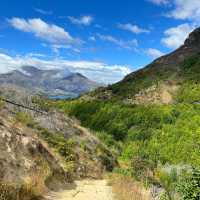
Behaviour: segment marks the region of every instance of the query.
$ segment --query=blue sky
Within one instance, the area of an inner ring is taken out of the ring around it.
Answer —
[[[181,45],[187,36],[194,28],[198,26],[200,17],[200,0],[27,0],[2,0],[0,8],[0,72],[3,73],[18,68],[23,65],[35,65],[41,68],[68,68],[72,71],[79,72],[87,76],[91,79],[101,82],[110,83],[115,82],[123,78],[128,73],[144,66],[156,58],[172,51]]]

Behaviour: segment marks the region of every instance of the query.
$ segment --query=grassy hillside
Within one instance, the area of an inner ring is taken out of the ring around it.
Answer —
[[[162,84],[166,88],[168,88],[168,92],[174,94],[173,87],[177,86],[178,88],[182,84],[189,80],[191,80],[195,82],[199,82],[199,76],[200,70],[199,66],[200,60],[200,53],[195,53],[183,56],[185,58],[180,61],[176,61],[176,57],[180,57],[176,53],[176,52],[171,54],[157,60],[143,69],[132,73],[127,76],[121,81],[117,83],[104,88],[100,88],[91,93],[89,93],[88,97],[92,97],[94,99],[106,100],[119,101],[130,100],[133,104],[138,102],[136,98],[143,96],[144,98],[142,103],[149,102],[153,102],[153,96],[160,95],[162,88],[163,90]],[[152,87],[153,89],[152,97],[149,97],[150,92],[152,92]],[[174,58],[174,62],[170,63],[168,61]],[[175,55],[175,58],[172,57]],[[162,103],[162,100],[159,101]],[[137,103],[140,104],[141,102]],[[84,98],[87,99],[87,97]]]
[[[117,171],[143,181],[146,185],[153,184],[165,189],[162,195],[167,199],[177,199],[177,194],[182,195],[182,199],[199,199],[199,192],[195,193],[196,190],[199,191],[200,187],[193,182],[195,176],[197,181],[200,176],[197,173],[200,168],[200,89],[199,79],[200,65],[200,60],[199,56],[194,56],[184,61],[180,67],[179,76],[184,77],[184,80],[174,96],[174,104],[162,105],[153,104],[143,105],[128,105],[118,101],[106,100],[102,101],[98,100],[90,100],[88,101],[81,99],[73,101],[61,101],[56,103],[58,107],[81,121],[82,125],[87,127],[97,132],[97,134],[104,142],[118,153],[121,166]],[[120,83],[110,87],[114,88],[119,87],[116,91],[123,95],[130,89],[127,81],[127,85]],[[142,78],[137,80],[138,84],[145,81]],[[147,78],[147,84],[155,80]],[[194,192],[198,197],[190,197]],[[194,189],[187,189],[190,187]]]

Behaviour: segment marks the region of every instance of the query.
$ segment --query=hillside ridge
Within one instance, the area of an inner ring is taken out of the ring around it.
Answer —
[[[185,61],[195,56],[199,57],[200,53],[200,27],[192,31],[181,47],[171,53],[170,53],[155,60],[151,63],[143,68],[129,74],[124,79],[119,82],[114,84],[107,87],[103,87],[99,88],[85,96],[83,96],[83,99],[88,99],[111,100],[122,100],[127,103],[135,104],[156,103],[173,103],[173,95],[185,79],[185,75],[183,72],[183,66]],[[163,98],[163,91],[168,96],[168,100],[165,98]]]

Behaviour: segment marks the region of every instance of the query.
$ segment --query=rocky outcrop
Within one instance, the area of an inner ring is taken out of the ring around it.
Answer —
[[[112,170],[115,165],[117,164],[115,156],[99,140],[86,129],[82,127],[75,121],[71,119],[64,114],[56,110],[52,110],[44,114],[35,112],[31,110],[16,107],[8,103],[0,104],[0,183],[12,183],[19,185],[28,182],[40,182],[45,187],[52,189],[62,188],[61,187],[75,179],[84,178],[100,178],[105,170]]]
[[[56,155],[52,152],[46,143],[39,139],[37,135],[30,128],[26,127],[12,119],[6,116],[1,111],[0,116],[0,182],[10,183],[21,184],[28,181],[35,181],[39,180],[47,185],[48,185],[50,180],[56,184],[63,184],[71,181],[69,174],[63,169],[59,162]]]

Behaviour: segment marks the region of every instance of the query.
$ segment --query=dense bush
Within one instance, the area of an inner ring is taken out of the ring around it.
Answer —
[[[187,174],[180,180],[179,189],[180,194],[181,192],[182,198],[184,200],[199,200],[200,198],[200,171],[195,169],[193,169],[192,173]]]
[[[175,174],[160,173],[159,180],[155,173],[161,168],[167,165],[177,168],[184,166],[194,167],[200,169],[200,156],[199,152],[200,146],[200,86],[199,82],[200,66],[200,60],[199,55],[186,60],[180,68],[179,72],[185,83],[181,85],[175,97],[175,104],[167,105],[126,105],[121,102],[119,98],[114,98],[109,101],[100,101],[96,100],[90,101],[79,100],[71,101],[61,101],[56,105],[70,115],[74,116],[81,121],[82,125],[98,132],[98,136],[107,144],[111,147],[120,148],[120,159],[129,163],[127,171],[131,170],[134,177],[147,180],[156,181],[164,187],[166,191],[164,195],[167,199],[172,199],[172,189],[175,183],[179,179],[173,180]],[[162,70],[154,81],[153,79],[155,74],[149,74],[152,71],[148,71],[148,75],[143,71],[139,72],[137,77],[132,76],[126,77],[122,84],[120,83],[109,86],[115,96],[119,95],[122,99],[127,96],[153,83],[157,83],[162,76]],[[197,197],[183,197],[185,199],[199,199],[199,194],[195,193],[195,189],[199,189],[191,180],[190,191],[184,190],[184,195],[186,196],[190,193],[194,193]],[[169,78],[168,71],[164,75]],[[181,175],[180,171],[177,176]]]
[[[45,129],[41,129],[40,132],[40,136],[48,143],[50,147],[54,148],[64,159],[66,163],[66,171],[67,169],[69,173],[73,173],[73,172],[75,169],[75,165],[77,161],[77,156],[75,152],[75,147],[76,143],[71,139],[66,139],[63,135],[62,133],[52,133]]]
[[[99,137],[112,147],[119,148],[121,153],[120,158],[122,160],[130,162],[129,168],[132,170],[132,175],[139,178],[139,179],[152,181],[156,178],[155,173],[159,167],[167,165],[178,166],[186,165],[198,168],[200,167],[200,158],[199,154],[200,140],[200,105],[186,102],[185,97],[183,98],[177,104],[171,105],[161,105],[135,106],[123,105],[119,103],[94,101],[90,102],[80,101],[75,101],[67,103],[61,101],[59,106],[71,115],[73,115],[81,121],[83,125],[97,132]],[[168,181],[171,178],[167,179],[167,174],[164,178]],[[169,196],[170,192],[169,192],[165,194]]]
[[[112,142],[112,140],[117,141],[124,141],[123,149],[125,152],[129,151],[128,156],[130,159],[131,151],[131,147],[127,151],[127,146],[139,145],[140,147],[136,153],[134,149],[131,156],[141,155],[155,163],[155,166],[159,161],[163,164],[168,163],[175,164],[184,163],[198,166],[200,163],[198,149],[200,138],[200,105],[196,104],[192,104],[180,103],[176,105],[160,105],[138,106],[128,106],[115,103],[104,103],[96,101],[94,102],[78,102],[76,107],[76,102],[70,103],[74,106],[63,105],[61,106],[70,108],[68,113],[75,116],[81,121],[83,125],[88,127],[93,130],[98,131],[99,133],[103,132],[102,138],[105,138],[111,144],[116,144],[116,142]],[[95,109],[88,109],[94,105]],[[105,133],[110,136],[105,137]],[[124,157],[127,153],[123,153]]]
[[[200,73],[200,55],[198,54],[199,55],[195,55],[191,57],[190,58],[185,60],[182,66],[181,76],[182,75],[183,75],[185,79],[197,82],[199,83],[200,79],[199,75]]]

